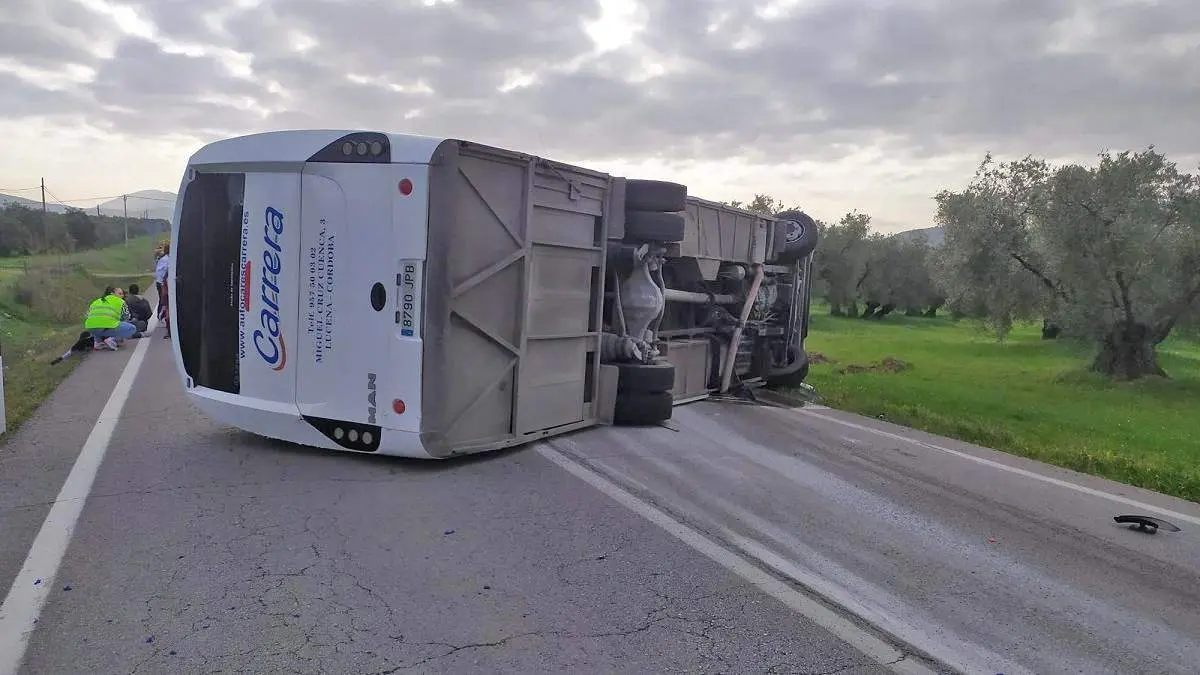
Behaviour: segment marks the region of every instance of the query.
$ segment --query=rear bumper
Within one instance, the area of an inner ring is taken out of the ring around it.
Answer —
[[[196,387],[186,390],[190,400],[205,414],[218,421],[261,436],[317,448],[353,452],[331,440],[302,418],[293,404],[236,396],[205,388]],[[356,453],[394,456],[425,459],[436,458],[425,449],[419,433],[381,429],[378,450],[370,453]]]

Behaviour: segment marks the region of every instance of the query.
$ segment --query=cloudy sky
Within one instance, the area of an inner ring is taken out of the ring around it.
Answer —
[[[472,139],[630,176],[681,180],[698,196],[728,200],[766,192],[800,204],[817,217],[832,219],[853,208],[870,213],[883,232],[928,225],[937,189],[962,186],[987,150],[1004,157],[1028,154],[1086,161],[1101,150],[1157,146],[1191,170],[1200,158],[1200,0],[139,0],[0,0],[0,190],[35,186],[43,175],[54,196],[67,202],[152,187],[175,191],[186,157],[205,141],[259,130],[308,127],[373,128]]]

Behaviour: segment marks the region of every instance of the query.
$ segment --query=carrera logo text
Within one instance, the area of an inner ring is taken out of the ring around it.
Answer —
[[[281,238],[284,231],[284,215],[272,207],[267,207],[264,214],[263,240],[265,245],[263,249],[260,289],[263,306],[260,312],[260,327],[253,334],[253,341],[259,355],[272,370],[280,371],[286,366],[287,356],[280,324],[280,296],[279,277],[282,271],[282,255]]]

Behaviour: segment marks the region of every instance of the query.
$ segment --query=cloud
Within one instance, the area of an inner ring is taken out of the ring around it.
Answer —
[[[80,64],[93,64],[97,59],[96,46],[120,32],[106,17],[68,0],[5,0],[0,5],[0,59],[32,68],[56,67],[71,63]]]
[[[210,138],[280,127],[364,127],[461,137],[594,165],[657,165],[685,172],[735,158],[751,181],[782,186],[789,201],[802,201],[819,172],[848,177],[842,191],[825,181],[811,191],[851,209],[858,199],[887,205],[890,193],[916,221],[931,209],[914,195],[935,193],[948,163],[956,167],[986,151],[1086,159],[1105,148],[1137,148],[1153,143],[1176,157],[1200,157],[1194,122],[1200,105],[1200,4],[1178,0],[635,0],[219,0],[151,0],[119,5],[106,0],[8,0],[0,10],[0,115],[7,119],[85,112],[90,126],[129,138]],[[877,195],[867,200],[860,192],[868,176]],[[715,177],[701,189],[730,190]],[[783,185],[780,175],[808,182]]]
[[[70,111],[86,105],[87,101],[85,97],[75,92],[48,89],[33,85],[23,78],[12,73],[0,72],[0,119],[17,120],[28,118],[57,116],[65,114],[70,115]]]

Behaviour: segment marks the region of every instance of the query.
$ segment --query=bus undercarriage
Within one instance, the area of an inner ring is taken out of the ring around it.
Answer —
[[[770,217],[687,196],[685,186],[667,182],[618,179],[625,196],[622,228],[610,225],[601,362],[618,370],[614,423],[651,423],[669,419],[672,405],[763,383],[800,385],[809,370],[803,343],[807,334],[812,254],[817,242],[816,224],[804,212],[792,211]]]

